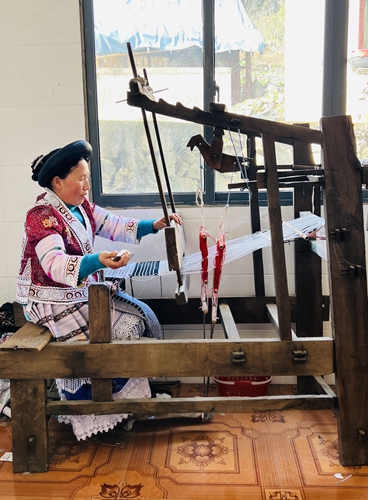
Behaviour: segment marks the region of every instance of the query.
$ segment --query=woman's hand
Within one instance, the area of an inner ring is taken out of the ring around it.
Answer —
[[[132,255],[128,250],[124,250],[120,252],[114,251],[110,252],[104,251],[99,252],[98,257],[101,263],[107,267],[113,269],[117,269],[126,266],[130,259]],[[119,255],[120,256],[118,260],[115,258]]]
[[[162,218],[155,220],[153,224],[153,229],[156,230],[160,230],[166,227],[166,221],[165,217],[162,217]],[[182,225],[182,218],[181,214],[175,213],[174,213],[169,216],[170,220],[173,220],[177,223],[181,225]]]

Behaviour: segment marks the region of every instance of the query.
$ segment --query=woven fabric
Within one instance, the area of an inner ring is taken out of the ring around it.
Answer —
[[[129,414],[123,414],[101,415],[89,414],[91,415],[77,415],[59,416],[58,419],[61,423],[71,424],[75,435],[78,440],[84,440],[91,436],[100,432],[105,432],[113,429],[116,425],[129,417]],[[144,378],[134,378],[129,380],[119,392],[113,395],[113,399],[120,399],[151,398],[151,391],[149,385],[148,380]],[[65,395],[61,395],[61,400],[66,400]]]

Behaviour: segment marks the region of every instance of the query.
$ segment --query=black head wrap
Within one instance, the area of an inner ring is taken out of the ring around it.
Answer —
[[[83,158],[88,162],[92,154],[92,146],[86,141],[80,140],[69,144],[62,148],[51,151],[48,155],[36,157],[31,166],[33,174],[32,175],[32,179],[38,182],[41,187],[51,187],[51,181],[56,176],[62,177],[67,175],[72,167],[74,166]]]

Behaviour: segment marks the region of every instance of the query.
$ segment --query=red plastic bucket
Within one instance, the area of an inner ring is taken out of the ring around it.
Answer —
[[[272,380],[272,377],[266,376],[247,376],[242,377],[215,377],[214,379],[217,385],[220,396],[241,396],[254,397],[267,395],[268,386]]]

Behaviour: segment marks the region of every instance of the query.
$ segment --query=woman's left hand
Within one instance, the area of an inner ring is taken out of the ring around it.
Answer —
[[[166,227],[166,221],[165,217],[162,217],[162,218],[155,220],[153,224],[153,229],[156,230],[160,230]],[[183,223],[181,214],[176,213],[172,213],[174,214],[169,215],[170,220],[174,220],[177,223],[181,225]]]

